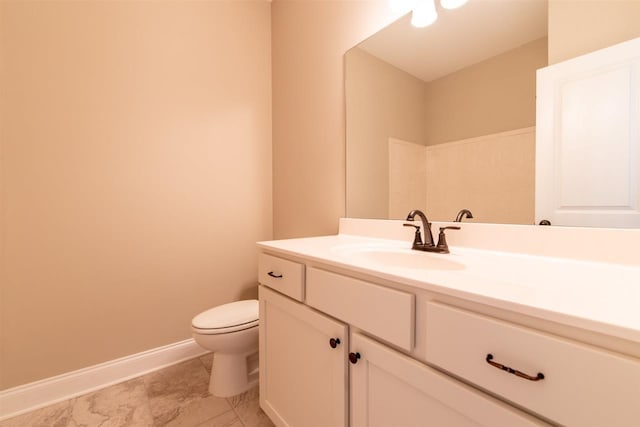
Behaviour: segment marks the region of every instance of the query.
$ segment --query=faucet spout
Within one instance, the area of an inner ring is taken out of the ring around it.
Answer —
[[[471,219],[474,217],[473,216],[470,210],[466,209],[463,209],[459,211],[454,222],[462,222],[462,219],[466,217],[467,218]]]
[[[431,230],[431,225],[428,220],[426,216],[422,211],[418,210],[411,210],[407,216],[406,221],[414,221],[415,216],[419,217],[422,223],[424,236],[423,246],[428,247],[436,246],[434,244],[433,236]]]

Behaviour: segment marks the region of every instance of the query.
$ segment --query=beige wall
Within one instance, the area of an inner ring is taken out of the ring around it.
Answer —
[[[633,38],[640,37],[640,0],[549,0],[548,12],[549,50],[549,65]]]
[[[423,81],[389,64],[358,48],[353,48],[345,56],[346,92],[346,138],[349,143],[346,148],[346,212],[348,217],[373,218],[389,218],[389,137],[424,145],[425,141],[425,89]]]
[[[426,138],[427,145],[432,145],[511,130],[535,125],[536,114],[535,110],[536,70],[547,65],[547,38],[545,37],[524,45],[428,83],[426,87],[426,108],[425,117],[427,117]]]
[[[426,198],[427,194],[427,162],[426,157],[427,149],[425,145],[408,142],[390,138],[388,142],[389,162],[389,168],[388,213],[387,218],[404,220],[409,212],[417,207],[422,208],[427,206]]]
[[[2,226],[0,388],[7,388],[189,338],[191,317],[203,309],[256,294],[256,241],[272,237],[270,4],[266,2],[42,2],[2,1],[0,5],[0,56],[4,67],[0,73]]]
[[[343,56],[346,51],[396,18],[389,9],[387,0],[357,1],[297,1],[277,0],[272,4],[273,100],[274,236],[281,238],[337,233],[338,219],[345,214],[345,125]]]

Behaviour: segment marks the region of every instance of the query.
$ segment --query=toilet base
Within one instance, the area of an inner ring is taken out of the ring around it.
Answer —
[[[249,389],[258,384],[258,353],[255,349],[243,354],[232,354],[214,353],[209,387],[209,391],[215,396],[220,397],[229,397],[237,395]]]

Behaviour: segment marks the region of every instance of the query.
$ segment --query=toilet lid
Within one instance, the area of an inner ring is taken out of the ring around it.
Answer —
[[[192,319],[192,327],[200,329],[223,330],[231,329],[236,330],[238,326],[250,327],[258,323],[259,308],[259,304],[258,300],[244,300],[218,306],[201,313]]]

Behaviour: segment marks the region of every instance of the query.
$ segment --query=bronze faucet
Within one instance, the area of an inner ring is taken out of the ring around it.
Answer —
[[[466,209],[463,209],[459,211],[454,222],[462,222],[462,219],[466,217],[467,218],[471,219],[474,217],[473,216],[470,210]]]
[[[405,226],[410,226],[416,228],[412,249],[417,250],[439,253],[449,253],[449,251],[444,231],[447,229],[460,229],[460,227],[454,226],[440,227],[439,238],[437,245],[434,242],[431,230],[431,224],[424,213],[419,210],[411,210],[407,216],[406,221],[414,221],[415,216],[418,216],[421,220],[424,232],[424,243],[421,236],[420,227],[413,224],[402,224]]]

